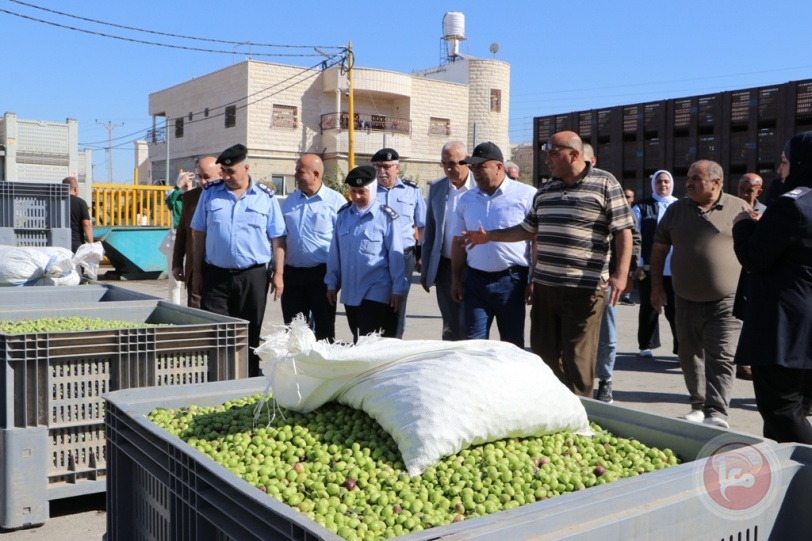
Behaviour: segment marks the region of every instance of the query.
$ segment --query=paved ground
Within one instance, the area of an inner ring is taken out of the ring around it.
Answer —
[[[615,403],[644,411],[670,416],[678,416],[687,412],[689,408],[682,375],[675,357],[670,354],[672,343],[667,323],[663,317],[663,347],[656,351],[657,360],[637,358],[636,330],[637,306],[618,306],[618,355],[614,375]],[[54,540],[81,541],[101,539],[105,531],[104,494],[51,502],[51,519],[41,527],[2,533],[2,541],[50,541]],[[408,317],[405,338],[437,339],[441,338],[441,322],[433,291],[427,295],[415,279],[408,302]],[[732,430],[761,435],[761,421],[755,405],[752,383],[736,379],[733,395],[730,422]],[[162,297],[166,296],[167,280],[147,281],[119,281],[116,285]],[[269,302],[263,332],[269,332],[273,324],[282,322],[280,303]],[[350,341],[351,337],[344,314],[340,312],[336,322],[339,338]],[[525,334],[529,337],[529,317]],[[494,338],[498,334],[494,326]]]

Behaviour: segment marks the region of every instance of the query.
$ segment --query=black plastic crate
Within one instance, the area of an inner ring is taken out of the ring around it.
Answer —
[[[0,528],[16,528],[44,522],[48,517],[48,500],[104,491],[107,470],[104,431],[105,408],[102,395],[108,391],[141,387],[169,387],[247,377],[247,322],[158,300],[76,303],[64,308],[34,304],[15,311],[0,311],[0,319],[15,321],[45,317],[81,316],[142,323],[170,324],[165,326],[86,331],[0,334],[0,386],[6,393],[0,404],[0,439],[7,447],[24,449],[20,454],[3,455],[5,464],[0,473],[4,501],[0,508]],[[29,471],[25,483],[19,485],[20,471]]]

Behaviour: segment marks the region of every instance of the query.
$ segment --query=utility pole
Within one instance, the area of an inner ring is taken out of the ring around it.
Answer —
[[[119,124],[115,124],[109,121],[106,123],[101,123],[97,119],[95,123],[106,127],[108,131],[108,146],[106,150],[107,152],[107,165],[108,175],[107,182],[108,184],[113,182],[113,178],[112,147],[112,132],[116,127],[120,127],[124,125],[123,123]]]
[[[352,170],[355,166],[355,130],[354,107],[353,69],[354,65],[354,57],[352,51],[352,41],[348,42],[347,57],[347,63],[348,67],[347,71],[348,85],[348,170]]]

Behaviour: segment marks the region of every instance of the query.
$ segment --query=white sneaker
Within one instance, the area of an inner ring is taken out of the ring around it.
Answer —
[[[649,358],[653,357],[653,353],[651,349],[644,349],[639,352],[638,356],[644,358]]]
[[[725,429],[729,429],[729,423],[725,420],[719,417],[713,417],[712,416],[704,418],[703,423],[709,425]]]
[[[698,409],[693,409],[688,413],[682,416],[681,418],[691,422],[697,423],[701,423],[706,421],[705,416],[703,411]]]

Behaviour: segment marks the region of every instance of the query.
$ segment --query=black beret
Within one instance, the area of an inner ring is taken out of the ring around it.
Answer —
[[[360,166],[351,170],[346,177],[344,182],[351,187],[356,187],[358,188],[366,186],[370,184],[376,180],[376,172],[373,166]]]
[[[375,162],[394,161],[399,160],[399,155],[397,151],[393,149],[389,148],[383,148],[374,154],[371,159],[371,162]]]
[[[474,151],[472,156],[460,161],[461,164],[477,165],[490,160],[502,162],[504,161],[503,155],[498,146],[491,142],[483,142],[475,147]]]
[[[228,166],[240,163],[246,159],[247,153],[247,148],[241,144],[236,144],[223,151],[216,160],[216,164],[220,164]]]

